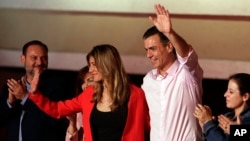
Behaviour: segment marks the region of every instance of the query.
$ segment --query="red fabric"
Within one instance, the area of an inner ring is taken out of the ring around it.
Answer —
[[[84,137],[84,141],[92,141],[92,136],[90,122],[90,115],[93,108],[94,104],[91,100],[94,92],[94,88],[92,86],[88,86],[82,94],[70,100],[63,101],[57,102],[50,101],[48,98],[44,97],[41,93],[37,92],[34,94],[29,94],[29,98],[41,109],[46,113],[54,118],[58,118],[62,117],[78,112],[83,112],[83,119]],[[145,97],[143,90],[139,88],[134,85],[130,85],[131,93],[128,105],[128,110],[127,121],[123,132],[122,141],[145,141],[145,134],[149,134],[150,127],[149,118],[149,112]]]

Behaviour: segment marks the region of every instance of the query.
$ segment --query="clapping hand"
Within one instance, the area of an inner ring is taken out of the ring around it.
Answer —
[[[203,123],[204,124],[209,121],[213,119],[212,112],[210,108],[208,106],[204,105],[204,106],[200,104],[198,104],[195,108],[195,110],[193,114],[199,121],[201,127],[203,127]]]
[[[219,115],[218,118],[219,126],[225,133],[230,134],[230,125],[238,125],[242,124],[242,120],[240,116],[237,116],[237,120],[235,121],[233,121],[224,115]]]
[[[19,79],[18,81],[14,79],[8,79],[7,82],[8,87],[9,95],[8,101],[12,104],[12,102],[13,102],[17,99],[18,99],[22,100],[25,96],[27,92],[27,90],[24,80],[23,76],[20,81]]]

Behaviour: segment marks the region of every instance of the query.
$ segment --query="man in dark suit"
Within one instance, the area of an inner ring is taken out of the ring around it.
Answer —
[[[65,141],[65,135],[68,124],[68,122],[66,118],[58,120],[50,117],[40,110],[33,102],[29,100],[27,96],[21,101],[16,99],[14,95],[6,88],[0,96],[0,127],[5,127],[6,137],[7,141]],[[26,73],[22,79],[28,91],[30,88],[30,83],[34,76],[34,70],[39,70],[40,74],[41,72],[38,88],[45,95],[51,99],[57,101],[66,99],[70,97],[70,89],[66,89],[67,87],[65,82],[63,78],[54,75],[53,72],[47,70],[48,64],[48,50],[47,45],[38,40],[34,40],[24,44],[21,57],[21,62],[24,66]],[[22,83],[20,78],[19,83]]]

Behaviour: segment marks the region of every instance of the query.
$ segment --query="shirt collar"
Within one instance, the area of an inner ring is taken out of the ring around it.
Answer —
[[[28,92],[30,89],[30,84],[27,80],[27,75],[25,75],[24,78],[25,84],[27,88]]]
[[[167,76],[168,75],[172,76],[177,72],[179,65],[180,64],[178,60],[176,59],[174,63],[171,65],[169,69],[167,69],[164,76],[160,75],[158,69],[153,69],[151,72],[154,79],[165,79]]]

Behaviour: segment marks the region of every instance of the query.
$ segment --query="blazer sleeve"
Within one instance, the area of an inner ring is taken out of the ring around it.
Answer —
[[[76,97],[64,101],[60,101],[56,102],[57,101],[52,101],[47,97],[44,96],[41,92],[37,92],[33,94],[30,93],[29,95],[29,99],[35,103],[40,109],[50,116],[58,119],[65,116],[73,114],[79,112],[81,112],[82,107],[80,106],[84,105],[81,103],[83,98],[86,93],[92,93],[94,88],[90,87],[89,88],[85,90],[85,91]]]
[[[5,84],[2,89],[1,93],[0,94],[0,127],[1,127],[9,123],[12,119],[17,117],[20,116],[20,115],[22,111],[22,107],[20,103],[21,102],[17,102],[11,107],[9,107],[7,103],[8,95],[8,88],[7,84]]]

